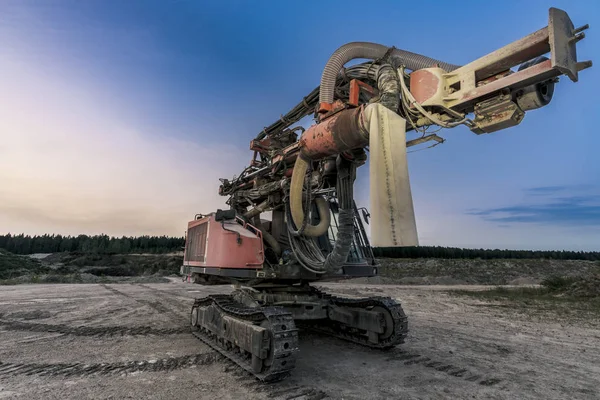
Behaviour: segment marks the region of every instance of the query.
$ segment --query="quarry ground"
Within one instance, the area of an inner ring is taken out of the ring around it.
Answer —
[[[172,279],[170,283],[28,284],[0,287],[0,399],[325,399],[591,399],[600,397],[600,318],[575,312],[556,314],[553,309],[526,302],[518,305],[457,294],[447,290],[459,287],[431,285],[407,286],[358,283],[329,283],[321,285],[331,292],[349,295],[389,295],[401,301],[409,318],[410,334],[405,344],[386,352],[373,351],[332,338],[301,332],[299,360],[293,374],[282,382],[267,385],[259,382],[217,354],[188,333],[188,312],[193,298],[230,290],[229,286],[198,286]],[[461,286],[470,290],[483,290],[482,286]]]

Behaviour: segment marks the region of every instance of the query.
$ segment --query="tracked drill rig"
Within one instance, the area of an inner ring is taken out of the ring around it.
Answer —
[[[358,42],[346,44],[333,53],[322,74],[320,85],[289,112],[261,131],[249,145],[254,155],[248,167],[231,180],[221,179],[220,194],[228,197],[229,209],[198,215],[188,225],[182,273],[191,281],[202,284],[235,283],[235,290],[229,295],[213,295],[195,300],[191,310],[192,334],[262,380],[281,379],[293,369],[299,349],[297,328],[301,326],[375,349],[387,349],[404,342],[408,331],[407,317],[396,299],[379,297],[351,298],[332,296],[309,284],[324,280],[377,275],[378,267],[370,246],[416,246],[418,242],[406,157],[407,147],[429,142],[437,145],[445,140],[426,128],[451,128],[464,125],[477,134],[490,133],[520,124],[526,112],[549,104],[559,76],[565,75],[576,83],[579,71],[591,66],[591,61],[577,62],[576,45],[588,27],[575,28],[566,12],[551,7],[548,26],[464,66],[454,65],[413,53],[373,43]],[[370,180],[370,241],[364,227],[369,213],[356,207],[353,188],[357,168],[367,162],[366,148],[369,152]],[[316,122],[306,130],[294,124],[313,113]],[[406,141],[406,131],[418,131],[420,137]],[[347,63],[358,58],[369,61],[345,67]],[[264,212],[272,212],[270,221],[260,218]]]

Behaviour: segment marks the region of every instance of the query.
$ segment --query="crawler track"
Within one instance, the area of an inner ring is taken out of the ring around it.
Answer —
[[[364,333],[351,329],[347,329],[342,323],[331,321],[314,323],[310,322],[304,322],[301,326],[313,331],[329,335],[359,344],[370,348],[383,349],[389,349],[404,342],[408,332],[408,322],[407,317],[402,308],[400,303],[391,298],[387,297],[350,298],[331,295],[314,288],[312,288],[314,292],[319,298],[327,300],[336,305],[344,307],[369,309],[375,307],[387,312],[388,320],[392,322],[393,326],[392,334],[376,343],[369,342]]]
[[[250,325],[258,325],[267,326],[270,332],[269,354],[267,359],[263,361],[262,371],[256,373],[252,366],[252,356],[239,348],[236,344],[219,337],[209,329],[200,325],[196,327],[192,326],[192,333],[199,339],[262,381],[267,382],[277,381],[287,376],[295,366],[296,358],[298,351],[298,333],[291,315],[282,308],[274,307],[249,308],[234,301],[230,295],[212,295],[195,301],[193,308],[214,306],[222,316],[228,316],[245,321]]]

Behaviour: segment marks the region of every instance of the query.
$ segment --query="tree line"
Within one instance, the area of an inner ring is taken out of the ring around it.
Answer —
[[[37,235],[33,236],[21,234],[14,236],[10,234],[0,235],[0,247],[13,253],[18,254],[51,253],[58,252],[77,252],[111,254],[140,253],[164,253],[182,250],[185,241],[183,237],[153,236],[125,237],[110,237],[104,234],[91,236],[87,235],[70,236],[54,235]]]
[[[67,236],[50,234],[32,236],[23,234],[13,235],[9,234],[0,235],[0,247],[16,254],[52,253],[57,252],[77,252],[111,254],[140,253],[164,253],[182,250],[185,243],[185,238],[181,237],[155,236],[123,237],[111,237],[107,235],[90,235]],[[600,260],[600,252],[564,251],[503,250],[497,249],[470,249],[436,246],[418,246],[414,247],[373,247],[374,257],[399,258],[491,259],[545,259],[568,260],[586,260],[595,261]]]
[[[522,250],[478,249],[470,249],[435,246],[417,246],[415,247],[381,247],[373,248],[375,257],[396,258],[433,258],[456,259],[542,259],[569,260],[584,260],[595,261],[600,260],[600,252],[568,251],[544,251]]]

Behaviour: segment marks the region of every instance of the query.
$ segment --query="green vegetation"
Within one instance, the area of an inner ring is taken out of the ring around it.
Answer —
[[[177,274],[183,262],[183,256],[171,256],[151,255],[147,256],[135,255],[118,255],[96,254],[89,254],[78,252],[64,254],[60,253],[51,255],[44,260],[44,262],[51,263],[61,263],[63,268],[69,273],[75,270],[98,276],[144,276],[156,274],[161,275],[166,275]]]
[[[597,275],[574,277],[553,276],[542,281],[541,285],[537,286],[511,287],[498,286],[492,289],[480,291],[464,290],[453,290],[454,293],[493,300],[512,299],[525,299],[529,298],[536,299],[561,300],[571,300],[600,298],[600,274]]]
[[[433,258],[456,259],[542,259],[565,260],[579,260],[600,261],[600,252],[550,251],[515,250],[485,249],[469,249],[434,246],[418,246],[416,247],[381,247],[373,248],[375,257],[394,258]]]
[[[155,278],[177,274],[183,261],[181,256],[163,255],[114,255],[76,252],[55,253],[39,261],[28,256],[14,254],[4,250],[0,249],[0,285],[7,285],[23,283],[85,283],[106,282],[117,279],[128,279],[134,277]]]
[[[0,249],[0,285],[8,285],[22,283],[74,283],[82,281],[79,271],[61,266],[54,268],[49,265],[26,256],[18,255],[13,254],[4,250]]]
[[[13,235],[9,234],[0,235],[0,249],[5,249],[16,254],[52,253],[61,252],[79,252],[103,254],[162,253],[181,251],[185,243],[185,238],[181,237],[155,236],[126,237],[110,237],[106,235],[96,235],[92,236],[84,235],[73,236],[51,235],[32,236],[23,234]],[[579,260],[600,261],[600,252],[548,251],[481,249],[469,249],[434,246],[418,246],[414,247],[377,247],[372,249],[376,258],[432,258],[455,259],[537,259],[560,260]]]
[[[50,272],[50,268],[41,264],[39,261],[23,256],[16,255],[1,249],[0,250],[0,280],[13,279],[22,275],[29,274],[41,274]]]
[[[595,319],[600,321],[597,317],[600,312],[600,274],[580,277],[568,277],[556,276],[544,280],[540,286],[520,287],[497,287],[487,290],[478,291],[472,290],[451,290],[451,294],[467,296],[490,302],[490,306],[502,307],[518,311],[527,311],[536,315],[551,315],[555,317],[568,316],[584,317],[588,315],[593,315]]]
[[[51,235],[31,236],[22,234],[14,235],[9,234],[0,236],[0,249],[4,249],[16,254],[54,253],[59,252],[80,252],[104,254],[151,253],[166,253],[182,250],[185,242],[184,238],[161,236],[124,237],[118,238],[105,235],[96,235],[92,236],[84,235],[73,236]]]
[[[379,275],[398,284],[463,284],[494,285],[527,284],[541,283],[545,279],[554,276],[576,277],[600,274],[600,263],[591,261],[569,260],[537,260],[533,259],[509,260],[500,259],[494,260],[452,259],[396,259],[389,258],[378,260],[380,265]]]
[[[562,293],[566,291],[576,282],[580,282],[583,278],[570,277],[560,276],[552,276],[542,281],[541,286],[549,293]]]

